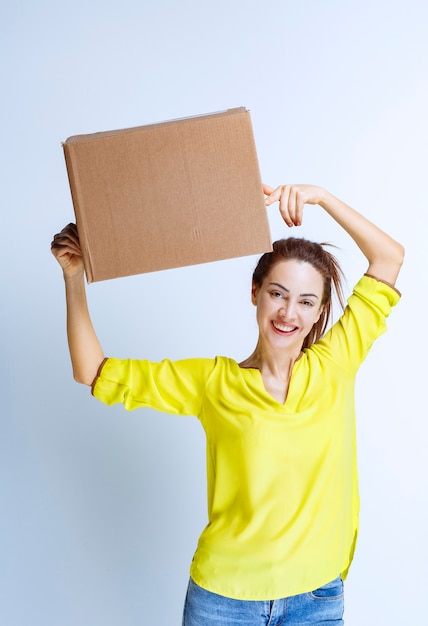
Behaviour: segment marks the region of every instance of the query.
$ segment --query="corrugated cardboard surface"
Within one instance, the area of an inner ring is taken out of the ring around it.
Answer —
[[[260,253],[271,249],[271,240],[250,115],[244,107],[223,112],[116,131],[69,137],[63,146],[88,283],[118,277]]]

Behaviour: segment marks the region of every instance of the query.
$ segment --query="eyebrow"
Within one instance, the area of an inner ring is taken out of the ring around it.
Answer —
[[[287,293],[290,293],[290,290],[280,284],[275,282],[272,282],[268,284],[274,286],[275,286],[281,289]],[[312,293],[302,293],[298,296],[301,297],[313,297],[317,299],[319,299],[319,298],[316,294]]]

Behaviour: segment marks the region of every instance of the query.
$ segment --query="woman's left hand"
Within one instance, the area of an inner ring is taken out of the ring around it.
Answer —
[[[302,225],[304,204],[319,204],[324,190],[317,186],[302,184],[295,184],[293,185],[283,185],[279,186],[275,189],[267,185],[263,185],[263,191],[266,196],[266,206],[268,206],[279,200],[279,210],[282,217],[285,222],[289,227]]]

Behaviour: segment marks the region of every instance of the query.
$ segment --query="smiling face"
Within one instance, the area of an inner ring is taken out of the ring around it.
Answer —
[[[279,262],[273,266],[260,287],[253,284],[252,295],[253,304],[257,306],[257,320],[259,328],[259,338],[267,347],[283,349],[300,350],[306,337],[320,317],[322,311],[323,289],[323,279],[319,271],[307,262],[292,259]]]

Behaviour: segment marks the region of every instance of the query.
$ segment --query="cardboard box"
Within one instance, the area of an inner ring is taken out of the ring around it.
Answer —
[[[139,127],[70,137],[63,144],[76,220],[82,247],[87,281],[91,282],[259,253],[271,250],[271,240],[249,110],[236,108],[221,112]]]

